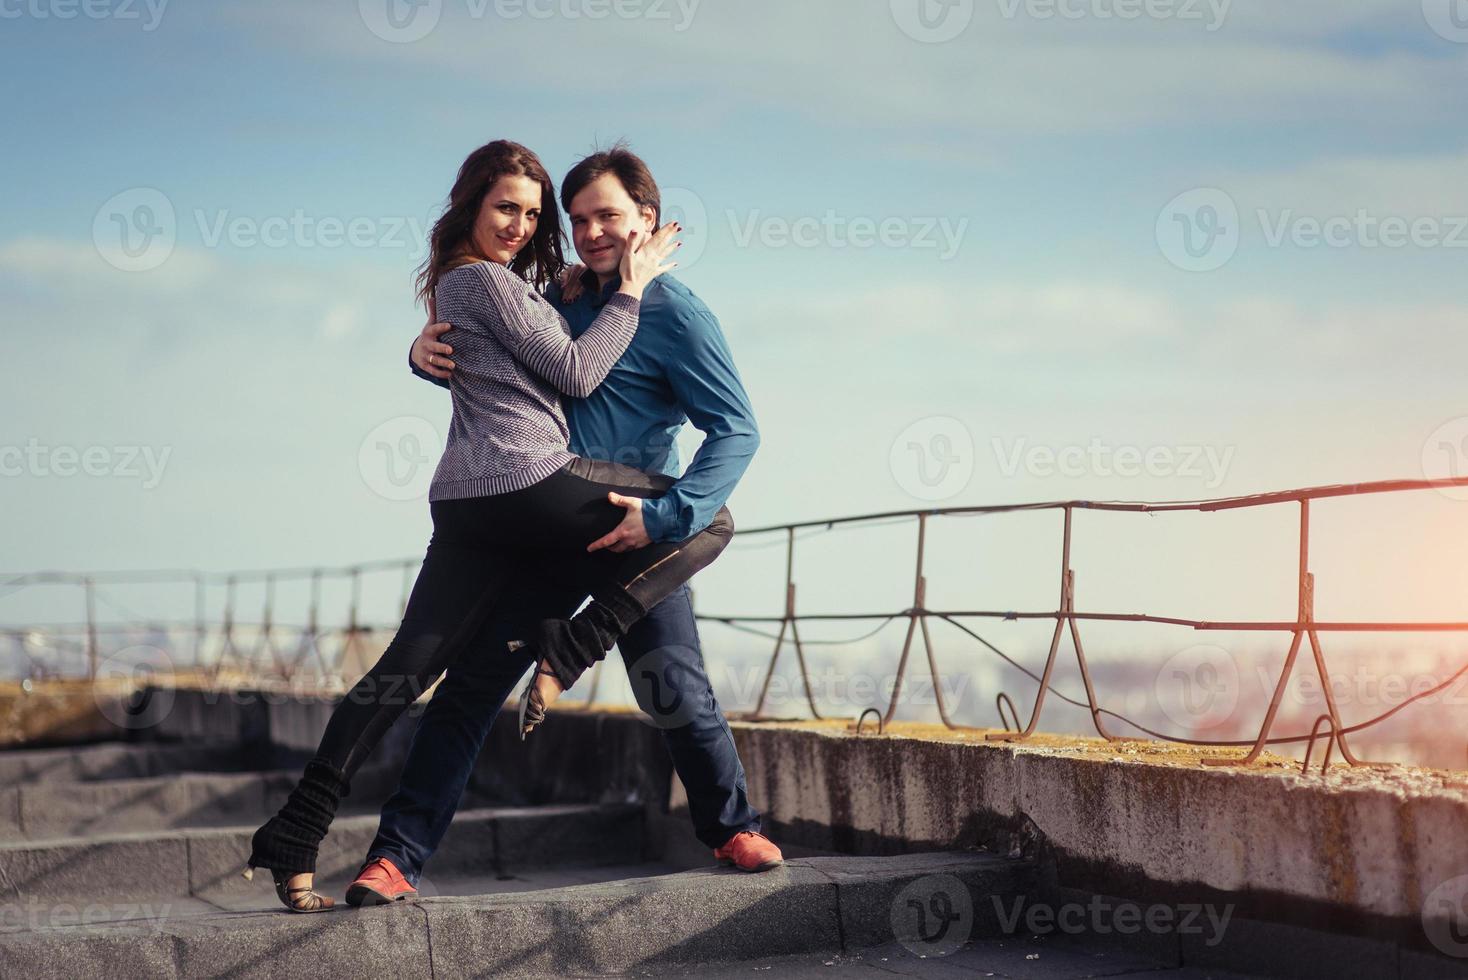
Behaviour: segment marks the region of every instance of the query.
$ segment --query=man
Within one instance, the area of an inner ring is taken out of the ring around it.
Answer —
[[[742,476],[760,442],[752,410],[716,318],[688,288],[666,275],[654,281],[642,299],[638,334],[602,385],[586,399],[565,399],[572,451],[587,458],[607,460],[677,477],[676,435],[689,420],[706,439],[683,475],[661,499],[613,498],[627,513],[618,527],[589,548],[622,551],[655,542],[683,540],[707,526]],[[507,643],[539,619],[571,616],[586,597],[585,588],[524,579],[502,598],[498,614],[447,672],[418,723],[397,792],[384,806],[378,835],[346,898],[353,905],[412,898],[424,865],[445,834],[492,722],[530,662],[523,652],[507,652]],[[659,725],[687,795],[695,834],[721,860],[748,871],[764,871],[783,862],[780,850],[760,833],[760,815],[748,802],[743,768],[728,725],[707,678],[687,585],[650,610],[617,644],[640,705]],[[578,162],[562,183],[561,201],[571,220],[573,243],[586,270],[583,295],[567,303],[555,285],[549,296],[579,337],[618,287],[617,271],[629,230],[653,231],[661,224],[660,193],[644,161],[620,144]],[[453,371],[452,349],[438,340],[450,325],[430,324],[415,342],[409,357],[415,374],[445,386]],[[681,692],[667,709],[669,685]]]

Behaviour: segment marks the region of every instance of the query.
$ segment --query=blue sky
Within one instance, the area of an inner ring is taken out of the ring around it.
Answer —
[[[536,149],[556,176],[593,146],[626,136],[695,223],[685,279],[718,313],[758,411],[764,446],[730,504],[742,526],[908,507],[1066,498],[1184,499],[1467,468],[1468,157],[1463,110],[1468,32],[1454,27],[1449,1],[1157,3],[1162,16],[1111,17],[1127,0],[973,0],[948,11],[972,19],[950,40],[926,43],[908,33],[917,0],[812,3],[451,0],[395,8],[421,39],[384,38],[386,2],[97,4],[75,18],[65,0],[0,4],[7,148],[0,162],[0,359],[7,367],[0,447],[102,448],[113,471],[127,446],[169,455],[156,485],[122,473],[65,477],[30,463],[2,479],[5,569],[264,566],[346,562],[420,554],[430,528],[424,499],[388,500],[361,447],[380,425],[445,427],[448,401],[406,372],[405,351],[422,320],[410,293],[420,240],[465,154],[487,139],[513,138]],[[1098,604],[1199,616],[1290,614],[1288,516],[1150,521],[1150,545],[1110,520],[1087,524],[1079,574]],[[1340,504],[1322,523],[1322,562],[1335,561],[1323,599],[1343,614],[1451,617],[1468,578],[1454,560],[1468,537],[1462,502],[1433,494],[1375,504]],[[983,549],[935,556],[939,577],[972,604],[1037,607],[1053,603],[1054,530],[1016,524]],[[811,604],[833,608],[870,590],[880,605],[905,606],[911,541],[857,535],[806,564]],[[1043,455],[1095,445],[1105,453],[1209,450],[1228,465],[1119,476],[1109,464],[1054,473]],[[733,552],[706,575],[704,607],[775,612],[780,591]],[[1219,191],[1236,210],[1237,241],[1204,248],[1208,271],[1191,271],[1167,229],[1196,228]],[[129,260],[108,233],[162,198],[172,212],[173,247]],[[967,477],[942,488],[924,484],[907,442],[937,451],[939,434]],[[1418,228],[1406,245],[1373,244],[1382,220]],[[1334,220],[1339,245],[1314,244],[1311,223]],[[334,241],[321,222],[365,229],[357,243]],[[851,224],[888,227],[886,241],[866,242]]]

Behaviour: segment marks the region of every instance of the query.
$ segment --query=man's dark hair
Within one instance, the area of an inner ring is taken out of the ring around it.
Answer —
[[[631,151],[626,141],[619,141],[608,149],[594,152],[576,164],[565,177],[561,186],[561,202],[564,209],[569,213],[572,200],[588,185],[608,173],[614,174],[638,208],[651,208],[654,212],[654,227],[661,226],[661,200],[658,186],[645,162]]]

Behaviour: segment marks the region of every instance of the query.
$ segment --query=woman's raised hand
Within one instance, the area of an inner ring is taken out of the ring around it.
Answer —
[[[656,277],[677,267],[677,263],[667,263],[666,259],[682,244],[674,238],[682,229],[678,222],[671,222],[662,226],[649,236],[638,228],[630,232],[621,260],[620,271],[622,283],[619,291],[640,298],[643,291]]]

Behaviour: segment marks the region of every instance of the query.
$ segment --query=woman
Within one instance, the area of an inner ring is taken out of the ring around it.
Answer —
[[[682,542],[656,543],[634,551],[587,553],[587,545],[620,524],[624,512],[610,501],[615,494],[644,498],[666,491],[672,479],[572,455],[559,395],[585,396],[601,382],[635,334],[641,292],[657,275],[670,270],[676,224],[629,238],[620,270],[622,286],[593,324],[577,339],[539,291],[564,269],[554,187],[536,155],[519,144],[499,140],[474,151],[461,167],[445,212],[431,232],[431,253],[419,277],[419,297],[435,303],[437,316],[455,327],[449,335],[456,353],[451,429],[429,493],[433,534],[400,629],[382,656],[335,710],[315,755],[283,809],[254,834],[246,878],[258,867],[271,869],[279,899],[293,912],[326,911],[335,904],[312,889],[317,851],[353,774],[412,699],[394,693],[422,691],[442,673],[482,624],[507,576],[530,566],[584,585],[594,600],[571,620],[543,620],[528,642],[537,661],[521,703],[522,737],[544,718],[544,707],[599,659],[646,611],[717,557],[732,536],[733,524],[725,508],[708,528]]]

